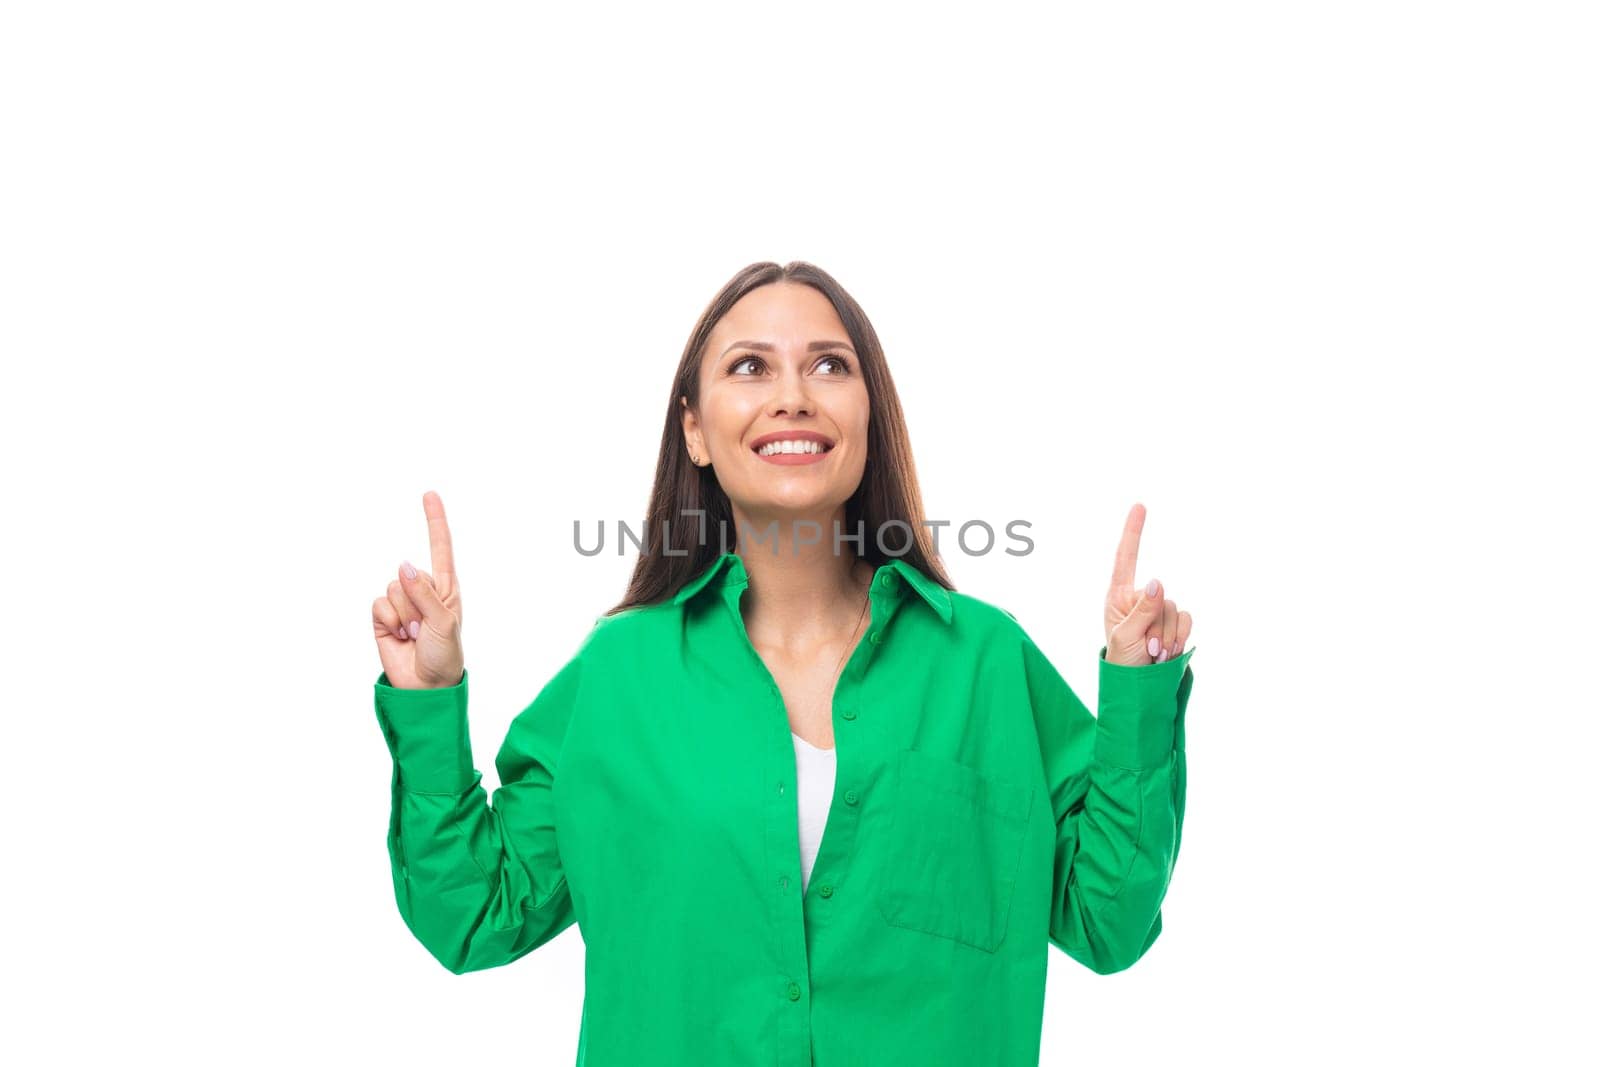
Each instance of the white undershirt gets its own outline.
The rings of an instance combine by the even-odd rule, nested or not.
[[[809,743],[791,730],[796,758],[800,848],[802,875],[802,895],[806,889],[826,823],[834,789],[836,769],[836,748],[822,749]]]

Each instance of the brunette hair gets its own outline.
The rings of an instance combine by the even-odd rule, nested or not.
[[[731,504],[710,466],[698,467],[689,460],[679,396],[686,396],[689,407],[698,410],[699,374],[709,334],[738,299],[760,286],[780,282],[806,284],[821,292],[832,303],[857,354],[869,399],[868,456],[859,487],[846,503],[842,536],[862,532],[858,555],[877,566],[891,558],[876,542],[885,524],[899,519],[905,526],[883,534],[892,547],[909,538],[910,548],[894,557],[914,565],[945,588],[954,589],[933,548],[924,513],[903,412],[875,330],[856,300],[823,269],[802,260],[782,265],[765,261],[744,267],[714,296],[693,328],[674,376],[643,536],[643,545],[625,597],[604,615],[664,600],[712,563],[721,553],[724,529],[732,551],[738,541]],[[704,510],[705,537],[695,509]],[[665,554],[664,543],[678,554]]]

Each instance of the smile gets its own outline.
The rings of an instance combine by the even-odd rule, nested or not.
[[[819,454],[828,451],[830,447],[814,441],[785,440],[773,442],[756,449],[758,455],[767,456],[778,454]]]
[[[821,434],[810,431],[792,431],[783,433],[764,435],[752,446],[752,451],[766,462],[778,465],[800,465],[820,462],[833,448],[833,442]]]

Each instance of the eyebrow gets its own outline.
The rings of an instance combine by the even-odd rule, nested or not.
[[[842,349],[856,355],[855,351],[848,343],[839,341],[813,341],[806,346],[808,352],[832,349]],[[770,343],[750,340],[735,341],[723,350],[721,358],[734,349],[743,347],[765,351],[771,351],[775,349],[774,345]]]

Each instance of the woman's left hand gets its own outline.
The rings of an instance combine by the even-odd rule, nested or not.
[[[1112,580],[1106,603],[1106,661],[1127,666],[1139,666],[1162,662],[1181,653],[1190,634],[1192,619],[1189,613],[1178,610],[1175,601],[1165,597],[1164,587],[1154,578],[1142,590],[1134,585],[1138,548],[1146,511],[1142,504],[1136,503],[1130,511],[1117,553]]]

